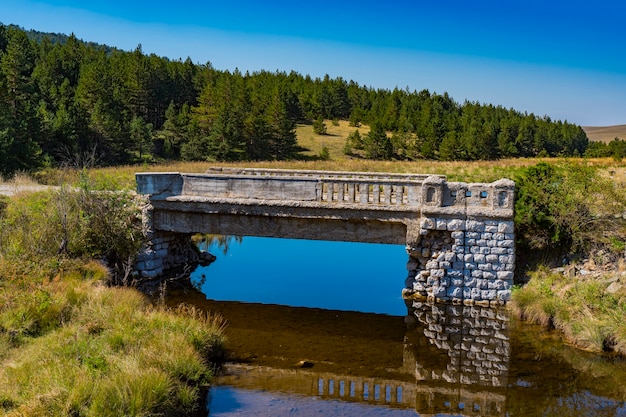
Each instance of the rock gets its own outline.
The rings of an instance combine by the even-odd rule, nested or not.
[[[296,364],[296,368],[297,367],[305,369],[308,368],[312,368],[314,365],[314,363],[306,360],[301,360]]]
[[[614,294],[621,291],[623,287],[619,282],[616,281],[612,283],[606,288],[606,292],[612,294]]]

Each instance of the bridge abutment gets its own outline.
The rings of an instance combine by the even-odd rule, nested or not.
[[[409,258],[407,265],[408,273],[406,284],[405,296],[409,298],[424,298],[431,301],[486,305],[502,304],[510,299],[514,271],[515,255],[513,220],[502,220],[480,219],[464,220],[426,217],[422,219],[422,238],[417,242],[407,247]]]

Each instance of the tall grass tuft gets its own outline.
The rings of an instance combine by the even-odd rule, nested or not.
[[[223,323],[219,317],[203,316],[189,308],[173,311],[153,305],[141,294],[132,288],[110,287],[112,267],[102,262],[135,249],[134,235],[137,215],[127,199],[118,195],[100,195],[83,190],[74,194],[70,192],[21,194],[10,199],[0,214],[0,414],[14,416],[143,416],[152,415],[173,416],[191,414],[203,403],[201,394],[213,375],[214,359],[223,348]]]

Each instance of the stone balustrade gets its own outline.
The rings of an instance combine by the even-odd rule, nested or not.
[[[447,182],[444,177],[406,174],[362,173],[319,171],[296,171],[257,169],[221,169],[202,174],[165,173],[136,173],[139,194],[148,194],[154,199],[176,196],[193,196],[211,198],[244,199],[289,201],[345,204],[366,206],[373,205],[382,210],[398,207],[419,210],[426,214],[447,214],[452,215],[468,210],[477,215],[483,214],[492,217],[510,217],[512,212],[514,186],[510,180],[501,180],[490,184],[478,183]]]

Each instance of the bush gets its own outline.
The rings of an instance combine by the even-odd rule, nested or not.
[[[26,258],[55,257],[58,253],[73,257],[93,258],[103,260],[113,270],[113,279],[120,282],[129,274],[135,256],[143,244],[142,224],[139,203],[130,192],[97,192],[90,189],[86,180],[79,190],[63,187],[57,192],[26,194],[13,198],[0,214],[0,251],[4,256]]]
[[[326,135],[327,133],[327,129],[321,117],[318,117],[313,123],[313,130],[315,134],[322,135]]]
[[[523,170],[516,178],[517,190],[515,209],[515,220],[517,236],[523,245],[530,249],[561,249],[568,252],[586,250],[593,243],[601,242],[608,239],[612,232],[619,230],[614,224],[620,215],[626,211],[626,194],[609,180],[600,176],[595,168],[572,164],[554,165],[542,162]]]

